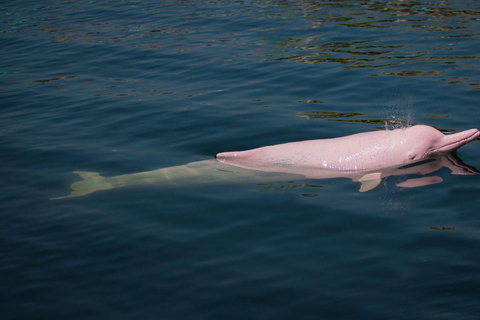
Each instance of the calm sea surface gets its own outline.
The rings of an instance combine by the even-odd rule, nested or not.
[[[480,1],[210,1],[97,1],[2,1],[0,12],[0,319],[477,319],[480,312],[480,175],[452,175],[447,166],[430,175],[440,177],[444,182],[418,188],[401,188],[396,185],[410,177],[388,177],[374,190],[360,194],[360,184],[347,179],[197,184],[131,186],[53,202],[49,199],[70,194],[70,184],[82,179],[72,171],[97,172],[106,178],[212,159],[217,152],[247,149],[284,142],[333,137],[418,123],[434,126],[446,133],[480,127]],[[480,143],[476,141],[458,150],[458,157],[469,166],[480,167]]]

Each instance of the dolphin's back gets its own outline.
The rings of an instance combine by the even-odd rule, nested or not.
[[[399,146],[401,133],[397,130],[387,131],[381,131],[361,133],[349,136],[329,139],[322,139],[302,141],[269,146],[244,151],[226,152],[217,154],[217,160],[233,165],[244,165],[261,164],[262,166],[267,164],[341,170],[368,170],[390,163],[395,164],[403,162],[404,147]],[[391,135],[395,131],[395,138]]]

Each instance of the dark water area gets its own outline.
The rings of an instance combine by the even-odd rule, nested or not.
[[[50,201],[70,193],[70,185],[81,179],[74,171],[97,172],[105,178],[212,159],[218,152],[247,149],[292,141],[328,138],[419,123],[450,133],[480,127],[480,2],[472,1],[20,1],[0,3],[0,240],[0,318],[5,319],[477,319],[480,312],[480,175],[454,175],[445,167],[432,174],[443,182],[413,189],[396,186],[409,177],[390,176],[369,192],[359,192],[360,184],[347,179],[279,181],[171,185],[148,184],[102,191],[80,197]],[[475,141],[458,150],[457,155],[465,164],[479,168],[480,143]]]

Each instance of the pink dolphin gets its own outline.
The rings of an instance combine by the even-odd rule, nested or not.
[[[122,175],[106,178],[94,172],[77,172],[83,180],[72,183],[70,195],[53,198],[58,199],[77,197],[100,191],[135,185],[152,184],[169,186],[220,183],[233,181],[242,182],[288,181],[307,178],[314,179],[347,178],[361,183],[360,192],[372,190],[381,183],[381,179],[389,176],[412,175],[426,175],[445,167],[449,168],[453,174],[467,175],[479,173],[476,169],[463,163],[455,154],[455,150],[479,137],[480,133],[477,128],[450,135],[445,135],[430,126],[419,125],[403,129],[369,132],[331,139],[303,141],[264,147],[246,151],[219,153],[216,159],[200,161],[178,166],[163,168],[151,171]],[[442,178],[435,176],[408,179],[397,186],[413,188],[441,182]]]
[[[263,147],[245,151],[220,153],[216,156],[218,160],[224,163],[245,168],[274,172],[295,172],[297,168],[304,173],[307,168],[312,170],[310,177],[315,178],[314,169],[326,169],[332,171],[355,172],[362,172],[388,168],[399,167],[435,156],[449,153],[478,138],[480,133],[476,128],[449,135],[445,135],[433,127],[422,125],[416,125],[409,128],[361,133],[343,137],[328,139],[301,141]]]

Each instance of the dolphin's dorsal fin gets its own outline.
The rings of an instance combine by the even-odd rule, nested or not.
[[[100,173],[93,172],[75,171],[73,173],[77,174],[82,178],[85,180],[96,179],[101,178],[103,177],[98,174]]]
[[[371,190],[375,188],[380,184],[381,180],[381,173],[369,173],[357,180],[362,183],[359,192],[366,192]]]

